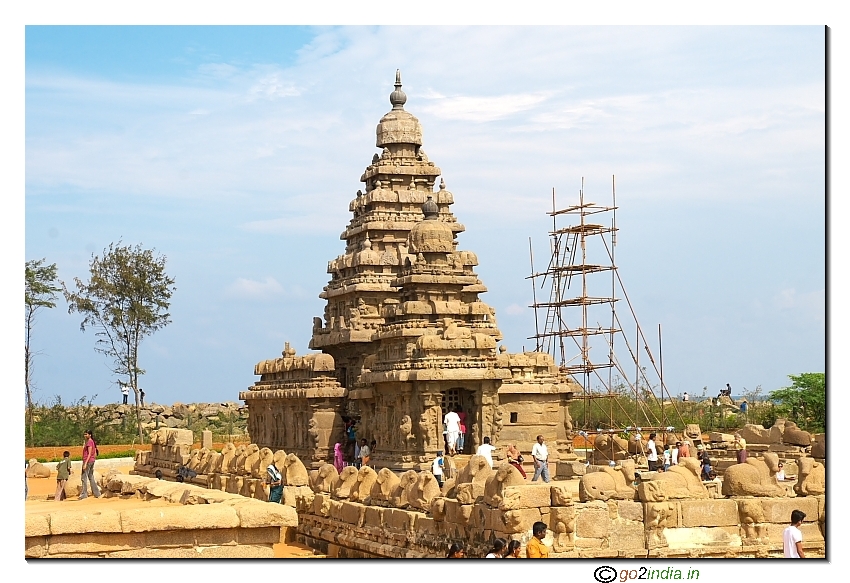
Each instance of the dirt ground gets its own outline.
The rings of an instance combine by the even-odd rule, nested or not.
[[[75,509],[95,507],[102,509],[130,509],[140,507],[167,506],[171,503],[158,499],[146,501],[140,499],[102,498],[87,497],[85,500],[67,499],[58,503],[52,500],[56,485],[56,475],[54,471],[50,478],[27,478],[29,493],[26,503],[26,513],[39,514],[55,511],[58,504],[61,508]],[[291,542],[274,545],[274,558],[324,558],[320,555],[314,554],[313,550],[306,546]],[[128,473],[133,467],[123,467],[118,469],[123,473]]]

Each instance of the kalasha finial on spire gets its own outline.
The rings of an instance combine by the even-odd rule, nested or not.
[[[395,90],[390,95],[390,101],[394,110],[403,109],[403,106],[406,102],[407,97],[400,87],[402,87],[400,70],[396,70]]]

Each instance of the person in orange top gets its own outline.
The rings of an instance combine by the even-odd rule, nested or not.
[[[528,543],[526,549],[526,554],[527,558],[548,558],[549,554],[548,547],[541,541],[545,538],[547,529],[546,524],[542,522],[534,522],[532,530],[533,536]]]

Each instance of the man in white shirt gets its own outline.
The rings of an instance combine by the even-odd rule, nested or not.
[[[786,528],[783,533],[783,546],[785,558],[806,558],[802,548],[802,534],[799,529],[806,515],[806,514],[799,510],[794,510],[791,514],[791,525]]]
[[[648,467],[649,471],[656,471],[658,463],[658,456],[655,441],[656,433],[650,433],[649,438],[647,445],[647,457]]]
[[[548,465],[548,449],[544,443],[544,439],[542,435],[537,435],[537,442],[532,449],[532,455],[535,467],[535,472],[532,481],[535,481],[542,475],[544,482],[548,483],[550,480]]]
[[[477,455],[482,455],[488,462],[491,468],[493,467],[492,453],[496,448],[490,444],[490,438],[485,436],[483,439],[483,444],[479,445],[476,452]]]
[[[682,443],[677,441],[674,447],[670,449],[671,453],[671,465],[677,465],[678,463],[679,447]]]
[[[460,418],[456,411],[450,411],[445,417],[443,422],[447,433],[446,435],[446,439],[449,450],[449,455],[456,456],[456,446],[460,431]]]

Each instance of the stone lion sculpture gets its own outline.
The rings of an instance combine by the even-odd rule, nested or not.
[[[824,465],[809,457],[805,457],[798,460],[799,470],[798,482],[794,487],[795,493],[799,496],[812,496],[825,494],[825,469]]]
[[[700,462],[695,457],[681,458],[678,464],[670,467],[668,471],[659,473],[651,480],[643,482],[638,486],[638,498],[643,502],[660,502],[672,499],[694,499],[708,498],[709,494],[700,477]]]
[[[727,468],[723,476],[723,482],[721,491],[723,495],[729,496],[783,497],[787,495],[786,489],[778,484],[775,477],[778,470],[779,459],[777,454],[772,452],[766,452],[762,459],[748,458],[746,463],[733,465]]]
[[[329,463],[323,463],[319,468],[310,472],[309,477],[309,484],[312,490],[316,493],[331,493],[335,484],[339,478],[339,474],[335,466]]]
[[[377,479],[377,474],[374,469],[368,466],[363,465],[358,472],[355,484],[352,488],[349,496],[349,500],[366,504],[371,494],[371,490]]]
[[[484,502],[491,507],[498,507],[503,498],[503,488],[510,486],[524,485],[526,483],[525,479],[515,467],[508,463],[502,463],[496,470],[486,481],[484,491]]]
[[[285,486],[306,486],[309,482],[309,477],[306,468],[299,458],[295,454],[289,453],[283,462],[284,467],[281,473],[283,474],[283,481]]]
[[[610,499],[633,500],[636,494],[636,490],[633,484],[635,479],[635,467],[634,460],[623,460],[616,468],[604,467],[600,471],[588,473],[581,477],[579,484],[579,497],[582,502],[597,500],[606,501]]]
[[[390,502],[390,498],[400,482],[400,478],[393,472],[387,468],[382,468],[377,472],[376,479],[373,485],[370,493],[370,497],[373,503]]]
[[[340,474],[332,492],[335,497],[341,499],[347,499],[351,494],[351,492],[357,482],[358,470],[355,466],[346,466]]]
[[[408,502],[411,507],[426,511],[430,510],[432,500],[440,495],[440,487],[435,476],[430,472],[424,471],[419,473],[417,480],[412,485],[408,493]]]

